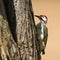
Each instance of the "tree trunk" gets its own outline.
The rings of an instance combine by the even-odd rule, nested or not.
[[[0,60],[17,60],[15,59],[20,60],[20,55],[19,50],[14,40],[13,39],[11,34],[9,28],[7,20],[7,15],[6,17],[5,9],[3,4],[3,0],[0,0]]]
[[[0,0],[0,9],[1,7],[0,12],[0,60],[40,60],[41,59],[40,55],[39,46],[38,39],[37,41],[36,34],[35,25],[33,12],[32,7],[31,0]]]
[[[14,0],[14,4],[16,13],[17,27],[16,32],[17,30],[17,40],[18,46],[20,49],[21,56],[23,59],[24,60],[37,60],[38,57],[41,57],[39,56],[37,56],[36,51],[37,50],[36,47],[36,40],[35,31],[34,18],[32,7],[31,0]],[[41,58],[39,58],[39,59],[40,59]]]

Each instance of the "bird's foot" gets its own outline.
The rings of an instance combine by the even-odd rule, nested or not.
[[[42,55],[45,55],[45,51],[43,49],[42,51]]]

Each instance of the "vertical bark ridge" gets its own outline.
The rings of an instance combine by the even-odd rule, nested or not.
[[[0,0],[0,24],[1,22],[0,27],[0,54],[1,60],[16,60],[16,59],[20,60],[20,57],[19,50],[13,38],[10,30],[9,27],[6,14],[5,7],[3,1],[5,0]],[[12,56],[12,54],[13,54],[13,55]]]
[[[31,0],[14,0],[15,11],[17,24],[17,30],[16,28],[17,36],[17,40],[18,46],[20,49],[21,56],[22,60],[37,60],[36,57],[37,56],[38,57],[36,54],[36,49],[37,51],[36,46],[36,41],[35,37],[36,39],[35,32],[35,28],[34,19],[32,7]]]

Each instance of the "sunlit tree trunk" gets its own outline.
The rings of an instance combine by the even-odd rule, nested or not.
[[[8,25],[7,18],[5,11],[4,4],[3,5],[3,0],[0,0],[0,60],[17,60],[15,59],[20,60],[20,55],[19,50],[16,43],[15,42],[13,38]]]
[[[31,0],[15,0],[14,3],[16,13],[17,27],[16,31],[17,33],[17,40],[18,46],[20,49],[21,56],[23,60],[37,60],[38,57],[36,51],[37,51],[36,46],[36,40],[35,31],[34,18],[32,7]],[[40,56],[39,55],[39,57],[40,57]]]
[[[32,8],[31,0],[0,0],[0,9],[1,7],[0,12],[0,56],[1,58],[0,59],[3,60],[3,59],[6,60],[40,60],[40,54],[39,47],[39,43],[36,37],[36,32],[35,27],[34,16]]]

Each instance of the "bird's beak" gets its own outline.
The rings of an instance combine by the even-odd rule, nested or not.
[[[40,16],[36,15],[33,15],[36,17],[40,19]]]

